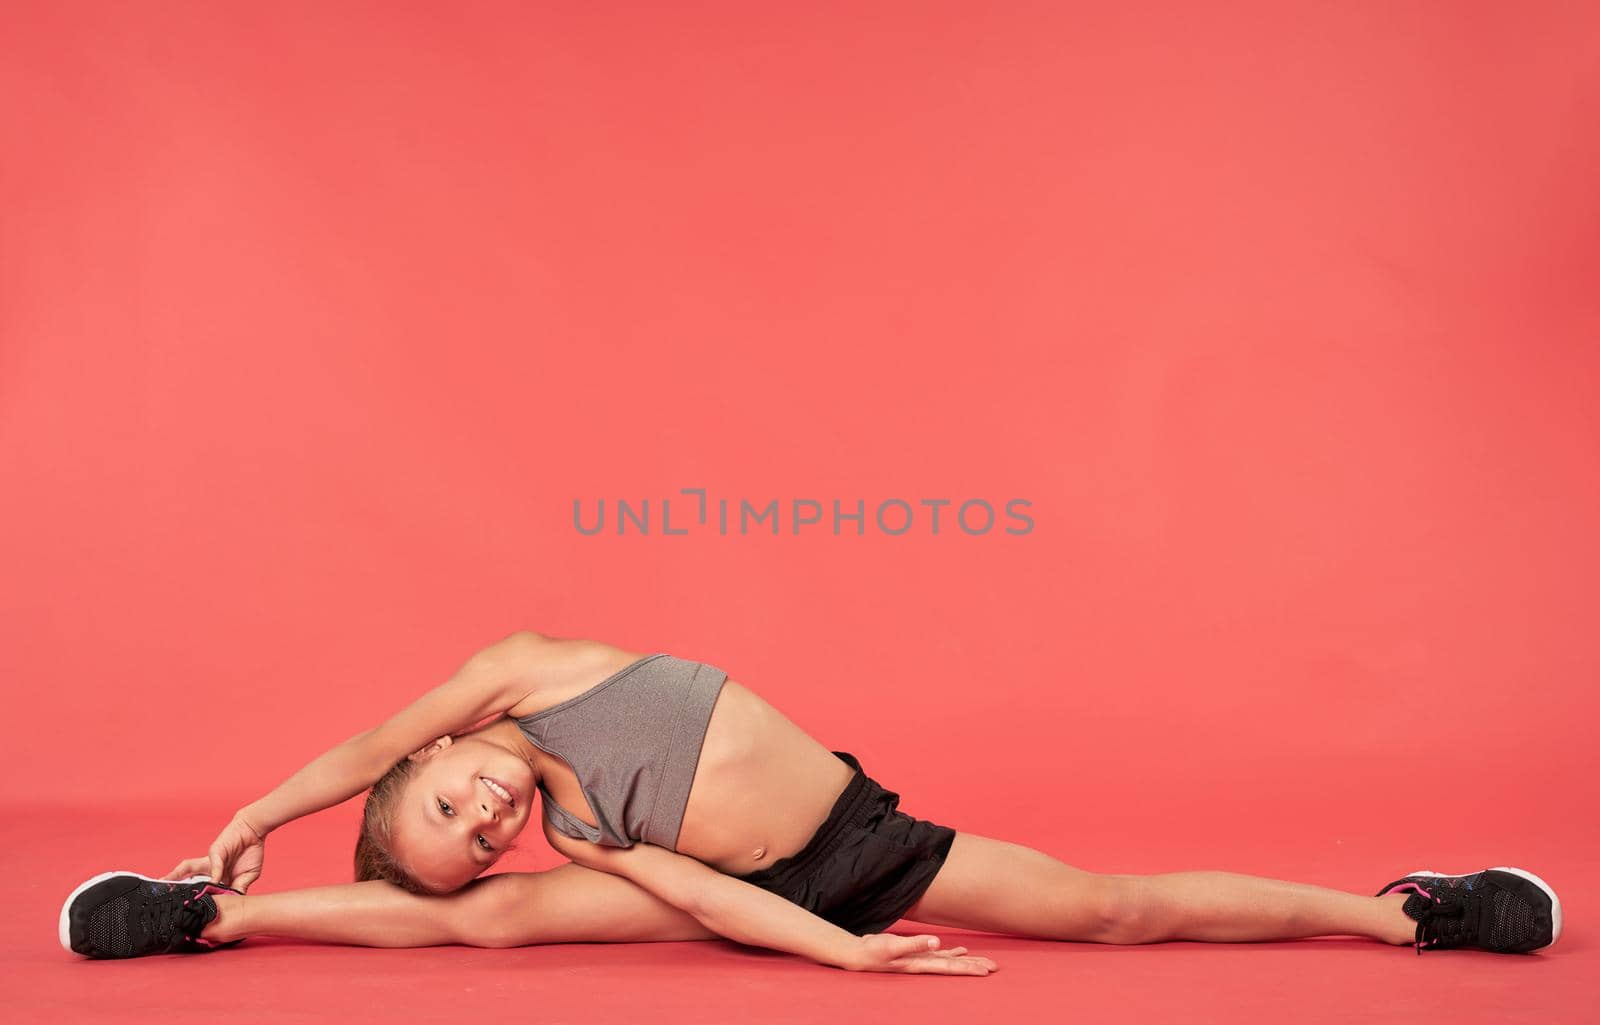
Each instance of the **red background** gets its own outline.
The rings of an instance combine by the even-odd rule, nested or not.
[[[911,814],[1033,846],[1100,872],[1225,868],[1369,891],[1414,868],[1530,867],[1564,894],[1569,935],[1540,961],[1459,955],[1422,968],[1365,943],[1342,947],[1362,980],[1321,979],[1331,961],[1287,955],[1330,1015],[1372,1005],[1411,1014],[1420,973],[1509,972],[1456,1010],[1562,1012],[1595,901],[1595,574],[1600,565],[1598,217],[1600,17],[1586,4],[1363,4],[388,5],[26,4],[13,11],[0,72],[0,474],[0,674],[8,683],[6,876],[27,878],[29,908],[5,942],[54,980],[32,998],[90,1000],[47,930],[67,889],[105,867],[159,872],[202,848],[230,810],[447,677],[474,648],[520,626],[718,664],[901,794]],[[1030,535],[909,532],[654,536],[579,535],[572,502],[661,499],[690,486],[748,501],[1030,500]],[[893,985],[955,1015],[962,1005],[1161,1015],[1165,1005],[1026,988],[1074,964],[1060,945],[975,939],[1005,970],[990,980],[870,980],[731,953],[725,975],[776,973],[804,987]],[[263,889],[347,878],[353,804],[274,836]],[[1120,966],[1190,950],[1201,979],[1263,980],[1262,951],[1183,945],[1116,953]],[[620,952],[568,947],[575,966],[679,958],[660,985],[704,975],[709,944]],[[266,943],[211,960],[183,972],[271,978],[291,955]],[[368,963],[459,964],[461,951],[319,953],[325,972]],[[126,986],[164,977],[141,963],[115,966]],[[530,838],[522,869],[560,860]],[[1216,1014],[1247,1014],[1215,984]],[[495,955],[537,967],[550,950]]]

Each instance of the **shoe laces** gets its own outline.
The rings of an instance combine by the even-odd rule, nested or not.
[[[1479,894],[1447,891],[1441,888],[1428,893],[1413,893],[1407,900],[1403,908],[1406,914],[1416,920],[1415,947],[1419,957],[1424,948],[1455,947],[1476,942],[1480,923],[1479,907],[1480,899]]]
[[[139,922],[160,944],[169,945],[176,934],[186,939],[193,939],[203,926],[203,916],[196,902],[199,894],[186,887],[172,886],[146,895],[138,909]]]

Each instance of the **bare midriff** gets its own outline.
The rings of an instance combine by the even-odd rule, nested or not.
[[[740,875],[758,871],[803,849],[824,821],[855,770],[758,695],[730,678],[724,683],[707,728],[675,849],[727,874]],[[563,808],[594,827],[596,821],[571,766],[547,752],[538,753],[538,769],[544,786]],[[584,689],[579,685],[566,694],[550,695],[549,705]]]
[[[732,875],[757,871],[800,851],[821,826],[855,770],[752,691],[729,678],[725,684],[710,721],[682,823],[677,850]]]

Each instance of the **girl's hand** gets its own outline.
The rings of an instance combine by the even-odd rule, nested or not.
[[[913,974],[986,975],[999,968],[990,958],[967,955],[965,946],[945,950],[937,949],[938,939],[930,935],[904,936],[893,934],[869,934],[861,938],[859,957],[852,963],[845,966],[848,970],[904,973]]]
[[[240,815],[236,815],[213,842],[207,856],[185,859],[163,878],[169,880],[181,879],[200,874],[208,874],[214,882],[245,892],[261,873],[264,859],[264,837]]]

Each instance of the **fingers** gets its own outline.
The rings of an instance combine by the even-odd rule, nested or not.
[[[891,934],[881,934],[878,938],[889,950],[883,951],[888,957],[883,970],[900,973],[984,976],[999,969],[993,959],[968,954],[968,948],[961,946],[948,949],[936,949],[940,942],[938,937],[926,934],[908,937]]]
[[[208,863],[208,859],[203,857],[182,860],[168,873],[160,878],[164,880],[176,880],[186,878],[197,874],[205,869]]]
[[[945,950],[922,951],[890,962],[891,969],[911,973],[934,974],[963,974],[982,975],[998,970],[998,964],[990,958],[967,954],[968,948],[959,946]]]
[[[940,964],[940,971],[948,969],[949,974],[966,974],[985,975],[998,969],[998,965],[991,959],[978,956],[963,956],[946,959],[941,963],[935,958],[924,958],[931,963]]]
[[[894,969],[900,972],[910,974],[929,974],[985,976],[998,967],[986,958],[968,957],[958,957],[944,958],[929,954],[900,960],[894,963]]]
[[[891,955],[896,958],[911,959],[933,957],[942,957],[946,959],[958,959],[967,953],[968,948],[964,946],[947,949],[938,949],[941,941],[937,936],[923,934],[912,937],[893,937],[906,942],[898,946]]]
[[[214,882],[226,884],[227,880],[223,877],[223,872],[227,865],[225,855],[226,853],[220,845],[214,845],[209,852],[208,863],[208,873]]]

